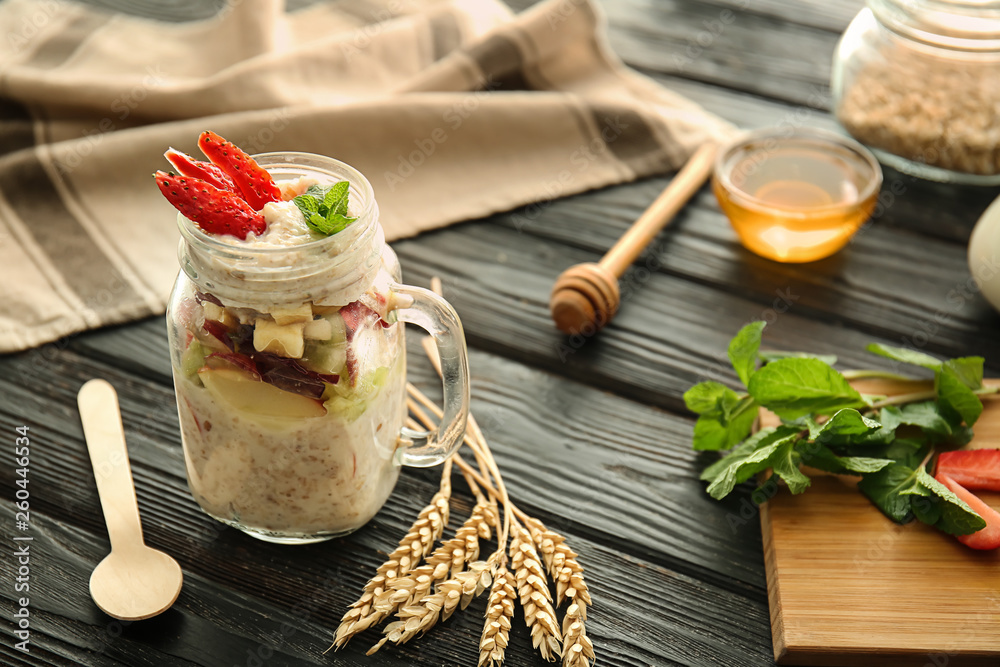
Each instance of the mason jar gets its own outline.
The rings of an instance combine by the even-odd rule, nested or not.
[[[358,218],[339,233],[294,245],[266,246],[210,235],[180,214],[179,274],[167,310],[170,349],[187,475],[192,494],[207,514],[260,539],[282,543],[309,543],[347,534],[369,521],[390,496],[402,465],[429,466],[440,463],[457,449],[464,435],[469,399],[467,358],[463,330],[453,308],[429,290],[401,284],[400,265],[393,250],[385,243],[372,187],[360,172],[334,159],[304,153],[270,153],[254,156],[283,189],[290,183],[327,184],[348,180],[351,215]],[[437,344],[444,382],[442,421],[436,431],[418,432],[403,428],[407,413],[404,321],[425,328]]]
[[[987,185],[1000,183],[1000,2],[993,0],[868,0],[841,38],[834,57],[831,84],[835,116],[850,134],[873,150],[882,162],[908,174],[933,180]]]

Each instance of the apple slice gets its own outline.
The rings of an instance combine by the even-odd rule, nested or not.
[[[197,372],[203,383],[214,398],[235,409],[253,416],[274,417],[289,419],[304,419],[324,416],[328,412],[321,401],[282,390],[272,385],[255,379],[245,372],[233,369],[203,367]]]

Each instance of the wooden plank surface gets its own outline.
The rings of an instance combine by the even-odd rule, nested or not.
[[[838,354],[850,366],[885,365],[860,351],[869,340],[898,344],[919,339],[926,350],[944,355],[984,354],[992,371],[1000,373],[999,317],[968,286],[964,247],[974,220],[998,190],[933,186],[887,171],[886,183],[900,182],[895,196],[845,253],[809,266],[781,266],[743,251],[708,191],[703,190],[626,277],[626,299],[619,317],[599,338],[585,342],[561,337],[550,325],[546,305],[551,282],[566,266],[600,257],[669,180],[665,176],[545,204],[537,218],[522,210],[460,225],[396,244],[408,282],[423,285],[438,274],[464,322],[472,349],[473,404],[518,503],[567,536],[586,566],[595,604],[588,627],[602,666],[713,665],[735,667],[773,664],[762,542],[748,488],[740,488],[722,504],[708,499],[697,473],[713,457],[689,451],[691,417],[683,408],[681,393],[699,379],[735,380],[725,361],[725,343],[749,319],[768,318],[767,346]],[[37,525],[32,653],[17,652],[9,633],[0,640],[0,663],[12,665],[267,665],[430,666],[474,664],[484,600],[410,645],[364,657],[372,632],[335,654],[322,656],[339,616],[435,489],[436,471],[405,471],[390,501],[367,527],[334,543],[295,548],[259,543],[217,524],[200,512],[186,487],[163,321],[158,318],[77,336],[21,355],[0,358],[0,434],[27,423],[35,437],[32,516]],[[862,2],[810,0],[604,0],[612,46],[628,63],[738,125],[749,127],[787,123],[833,128],[826,82],[834,43]],[[157,619],[122,627],[98,611],[86,595],[87,576],[109,547],[75,409],[75,392],[86,379],[106,376],[119,390],[148,543],[179,558],[187,582],[174,609]],[[107,8],[175,21],[210,16],[221,3],[90,0]],[[542,665],[517,617],[507,665]],[[13,611],[9,558],[1,560],[0,608],[7,619]],[[0,474],[5,536],[12,519],[13,478],[6,467]],[[431,391],[437,386],[427,365],[413,362],[411,379]],[[734,19],[692,52],[702,33],[728,10]],[[459,490],[453,528],[472,500]]]
[[[854,478],[819,475],[815,476],[808,492],[795,496],[779,492],[762,507],[761,518],[775,654],[779,665],[837,666],[848,663],[862,667],[919,667],[936,662],[954,667],[989,667],[1000,663],[1000,551],[977,552],[964,546],[954,538],[917,521],[902,527],[882,515],[856,488]],[[967,449],[995,448],[1000,437],[1000,403],[988,400]],[[901,390],[889,384],[868,382],[861,392],[893,395]],[[1000,510],[1000,493],[976,492],[987,503]],[[770,412],[762,417],[762,427],[779,423]]]

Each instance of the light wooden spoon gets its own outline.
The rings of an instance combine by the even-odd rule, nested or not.
[[[105,380],[93,379],[83,385],[78,394],[78,404],[112,548],[111,552],[93,571],[90,581],[90,592],[97,606],[113,618],[135,621],[152,617],[168,609],[178,597],[183,579],[181,568],[167,553],[145,546],[116,391]]]

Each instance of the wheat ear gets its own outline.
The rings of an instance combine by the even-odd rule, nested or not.
[[[384,596],[396,579],[410,572],[426,555],[441,536],[449,519],[451,487],[450,479],[451,465],[450,459],[445,464],[440,488],[429,505],[423,508],[405,536],[383,564],[378,568],[375,576],[366,583],[361,597],[353,603],[342,619],[331,647],[341,648],[355,635],[380,622],[387,614],[375,608],[375,602]]]
[[[412,604],[402,607],[397,613],[398,620],[389,623],[383,630],[384,637],[368,651],[367,656],[376,653],[385,643],[404,644],[415,636],[424,634],[440,620],[446,620],[459,606],[463,609],[476,597],[489,587],[491,582],[491,572],[495,565],[489,561],[475,561],[469,565],[469,569],[439,584],[435,593],[424,596]]]
[[[510,548],[511,566],[515,574],[519,597],[524,611],[525,621],[530,631],[534,647],[538,649],[544,659],[551,662],[557,660],[561,653],[561,634],[551,602],[551,596],[545,574],[529,532],[515,521],[512,527]]]
[[[479,557],[479,538],[489,539],[491,535],[490,525],[496,522],[493,506],[487,502],[476,503],[471,515],[457,531],[454,537],[446,541],[429,556],[424,564],[390,582],[374,600],[373,607],[384,617],[403,607],[408,606],[429,594],[434,583],[449,576],[454,577],[464,570],[466,563],[473,563]]]
[[[513,574],[503,564],[497,568],[489,598],[484,627],[480,643],[479,667],[498,667],[503,664],[517,595],[515,588],[516,580]]]
[[[563,621],[563,667],[590,667],[595,659],[594,645],[586,634],[585,623],[585,605],[575,602],[569,606]]]
[[[581,605],[578,614],[581,619],[586,620],[586,607],[593,603],[584,576],[584,568],[578,563],[578,555],[567,545],[564,537],[557,533],[548,529],[538,519],[528,518],[525,522],[538,549],[546,565],[549,574],[556,584],[557,595],[556,603],[559,607],[566,601]]]

